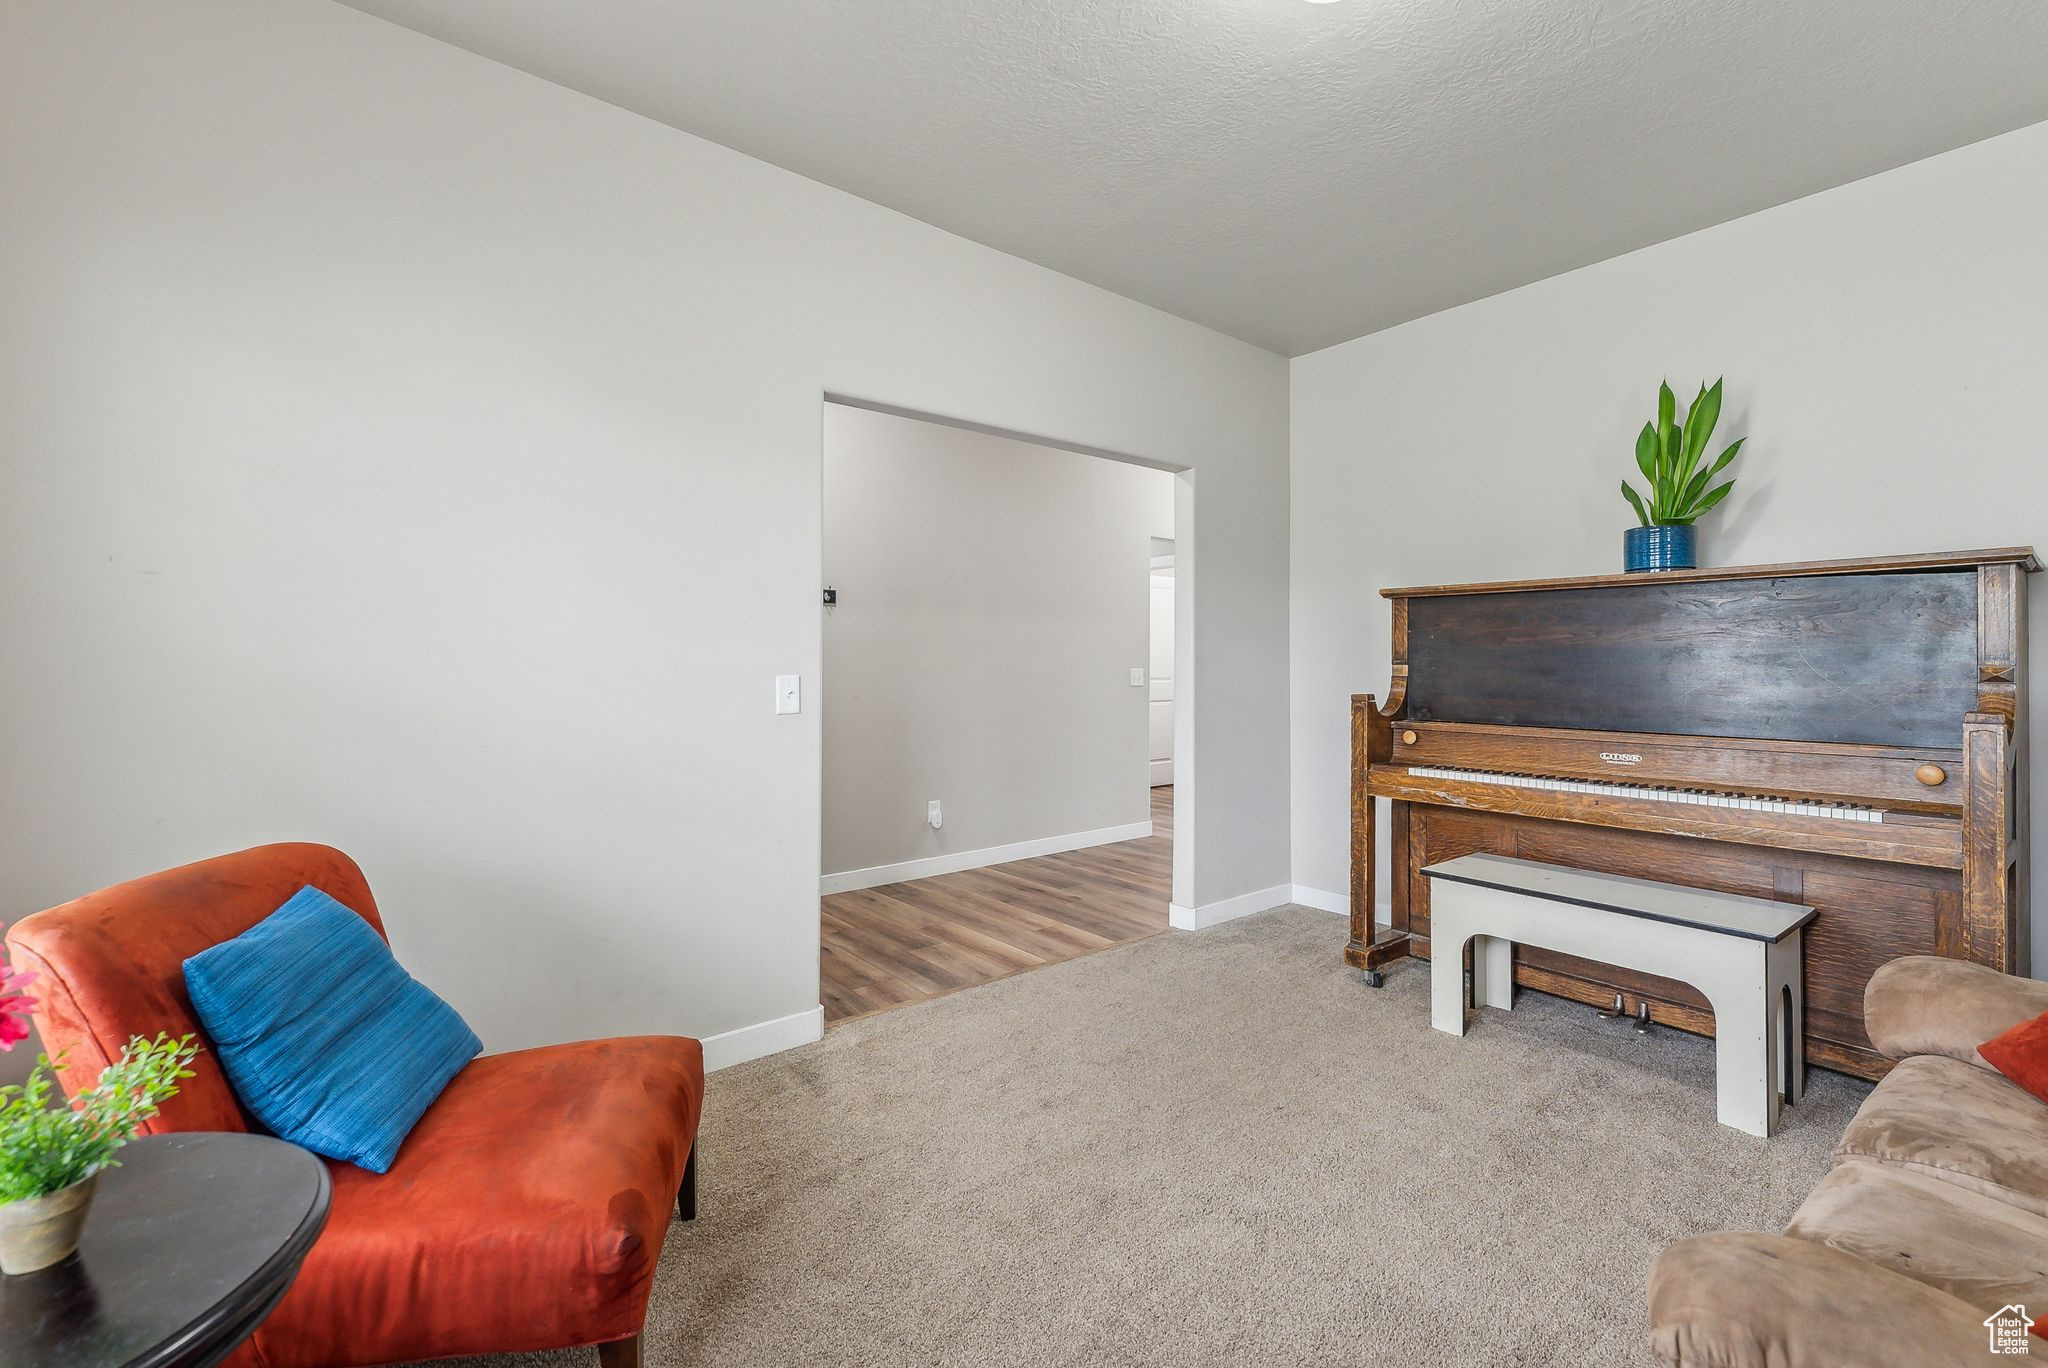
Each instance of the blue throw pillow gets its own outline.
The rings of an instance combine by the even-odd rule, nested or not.
[[[248,931],[188,959],[182,966],[190,998],[232,1088],[248,1111],[273,1133],[315,1152],[379,1173],[387,1173],[405,1137],[450,1081],[482,1048],[480,1040],[451,1006],[406,973],[364,918],[309,885]]]

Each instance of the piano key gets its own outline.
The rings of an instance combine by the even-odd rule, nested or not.
[[[1416,778],[1453,780],[1535,790],[1567,792],[1746,811],[1779,813],[1882,824],[1884,810],[1845,803],[1832,803],[1789,797],[1684,789],[1671,786],[1568,779],[1534,775],[1427,766],[1409,766],[1406,773]]]

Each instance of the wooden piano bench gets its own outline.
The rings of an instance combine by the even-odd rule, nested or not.
[[[1718,1120],[1751,1135],[1768,1136],[1776,1128],[1782,1102],[1797,1102],[1804,1084],[1802,933],[1815,914],[1811,907],[1616,876],[1493,855],[1471,854],[1428,866],[1433,1027],[1461,1037],[1465,1029],[1464,945],[1473,941],[1472,1005],[1512,1008],[1512,945],[1519,942],[1684,982],[1696,987],[1711,1003],[1715,1018]]]

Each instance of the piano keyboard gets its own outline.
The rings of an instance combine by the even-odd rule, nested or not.
[[[1851,804],[1804,801],[1800,799],[1648,785],[1565,779],[1533,775],[1434,767],[1410,766],[1406,773],[1420,779],[1444,779],[1528,789],[1588,794],[1707,807],[1828,818],[1859,822],[1882,823],[1884,810]]]

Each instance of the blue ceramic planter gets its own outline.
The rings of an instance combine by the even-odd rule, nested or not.
[[[1691,525],[1630,526],[1624,533],[1624,570],[1629,573],[1693,568],[1697,565],[1695,528]]]

